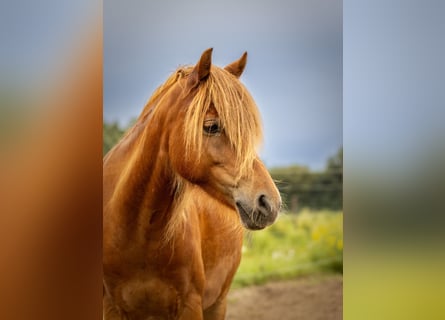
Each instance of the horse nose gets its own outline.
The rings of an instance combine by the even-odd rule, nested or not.
[[[272,214],[276,214],[276,211],[278,211],[277,207],[276,209],[272,202],[266,195],[262,194],[258,197],[257,202],[258,209],[262,212],[263,215],[268,216]]]
[[[264,211],[270,212],[271,210],[271,206],[266,196],[262,194],[258,198],[258,205],[259,209],[266,210]]]

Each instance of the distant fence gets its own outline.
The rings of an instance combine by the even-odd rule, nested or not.
[[[320,172],[313,172],[296,167],[295,169],[303,172],[294,172],[292,167],[288,168],[271,169],[270,172],[282,196],[284,207],[289,211],[296,212],[303,208],[320,209],[342,210],[343,174],[341,168],[335,169],[330,169]]]

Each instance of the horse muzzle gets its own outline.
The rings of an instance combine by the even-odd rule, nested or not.
[[[236,200],[236,207],[241,219],[241,221],[245,228],[251,230],[260,230],[272,224],[276,219],[279,211],[281,207],[281,200],[276,203],[263,194],[260,194],[256,199],[253,205],[249,205],[247,201],[240,199]]]

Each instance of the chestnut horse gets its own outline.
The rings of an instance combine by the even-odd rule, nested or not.
[[[211,65],[212,49],[207,49],[195,66],[178,68],[153,94],[134,125],[123,138],[104,158],[103,171],[103,227],[104,319],[224,319],[226,310],[226,297],[232,280],[240,262],[244,227],[251,230],[263,229],[274,222],[281,205],[280,195],[266,168],[258,158],[256,149],[261,137],[261,125],[258,110],[251,96],[238,79],[244,70],[248,53],[224,68]]]

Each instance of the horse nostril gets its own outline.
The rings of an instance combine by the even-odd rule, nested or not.
[[[268,213],[270,213],[272,208],[266,196],[264,195],[260,195],[258,199],[258,204],[261,209],[265,209]]]

